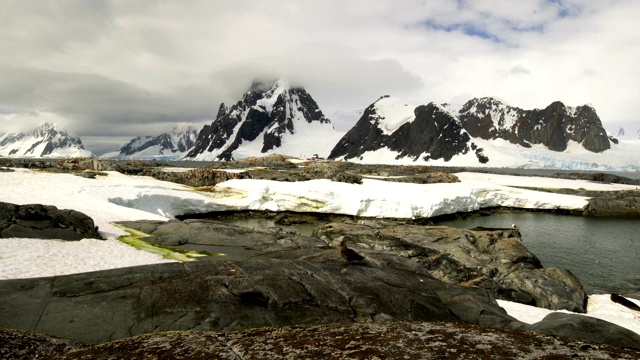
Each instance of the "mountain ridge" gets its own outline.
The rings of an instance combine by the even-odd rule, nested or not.
[[[305,133],[316,132],[315,143],[307,141],[306,150],[310,153],[317,153],[330,142],[341,133],[335,132],[330,120],[326,118],[313,98],[301,87],[292,87],[285,81],[280,79],[271,83],[254,82],[251,87],[238,102],[231,106],[221,104],[215,120],[209,125],[205,125],[198,135],[194,146],[185,157],[185,159],[200,160],[230,160],[237,157],[258,156],[283,150],[287,142]]]
[[[55,158],[78,157],[94,157],[94,154],[85,149],[79,136],[69,133],[65,130],[61,129],[54,123],[44,122],[31,132],[8,133],[0,134],[0,156],[30,158]]]
[[[154,136],[137,136],[121,146],[117,151],[101,155],[100,158],[111,159],[125,159],[168,160],[180,160],[193,146],[195,142],[197,134],[197,130],[191,126],[184,129],[175,128],[171,131]]]
[[[384,149],[395,154],[395,160],[406,158],[427,161],[441,159],[448,163],[453,157],[474,153],[479,165],[491,161],[477,143],[481,140],[504,140],[523,149],[542,145],[550,151],[564,152],[575,142],[588,151],[598,153],[608,150],[617,140],[607,135],[597,114],[591,105],[568,107],[557,101],[542,109],[525,110],[508,105],[493,97],[475,98],[468,101],[458,109],[448,104],[430,104],[415,106],[405,104],[399,99],[388,96],[382,96],[367,108],[359,120],[336,145],[329,155],[329,159],[348,160],[361,158],[364,154]]]

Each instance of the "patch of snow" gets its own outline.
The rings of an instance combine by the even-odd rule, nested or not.
[[[415,106],[404,103],[402,100],[394,97],[385,97],[380,99],[374,104],[374,108],[377,115],[378,127],[382,130],[383,134],[388,135],[392,134],[392,133],[405,123],[415,121],[414,109],[415,111]]]

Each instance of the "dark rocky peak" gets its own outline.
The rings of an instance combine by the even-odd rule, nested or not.
[[[313,98],[301,87],[291,87],[287,81],[280,79],[275,81],[255,80],[250,88],[237,103],[228,108],[222,104],[214,122],[209,126],[205,126],[200,133],[193,149],[187,154],[186,158],[229,160],[233,158],[233,154],[241,145],[249,142],[262,141],[261,152],[265,153],[281,146],[283,137],[295,134],[297,126],[304,122],[310,124],[314,122],[331,126],[331,122],[324,115]]]
[[[392,136],[389,148],[399,153],[398,158],[407,156],[417,159],[421,156],[423,160],[442,159],[449,161],[454,155],[465,154],[470,150],[470,137],[460,124],[446,109],[439,105],[432,103],[415,107],[415,121],[406,122],[397,129]]]
[[[329,158],[333,159],[342,158],[346,160],[359,157],[368,152],[386,148],[397,153],[397,159],[408,157],[417,160],[429,160],[442,159],[448,162],[454,155],[465,154],[474,149],[479,162],[485,162],[489,160],[482,154],[482,150],[470,142],[470,136],[457,119],[446,106],[431,103],[416,107],[406,104],[399,99],[388,96],[383,96],[366,108],[361,118],[351,130],[339,141],[330,154]]]

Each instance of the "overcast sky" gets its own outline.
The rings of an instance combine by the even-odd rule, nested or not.
[[[34,127],[44,121],[52,121],[80,135],[87,149],[97,154],[116,149],[135,135],[155,135],[192,122],[198,129],[215,118],[220,102],[236,103],[255,77],[283,77],[306,88],[329,118],[337,111],[349,113],[365,108],[382,95],[389,94],[416,105],[431,102],[463,103],[474,97],[495,96],[514,106],[528,109],[545,107],[557,99],[568,105],[594,105],[606,128],[612,131],[622,126],[635,133],[640,127],[640,0],[414,0],[328,0],[306,1],[263,0],[249,1],[133,0],[111,1],[87,0],[0,0],[0,132]],[[335,118],[335,127],[342,131],[353,125]]]

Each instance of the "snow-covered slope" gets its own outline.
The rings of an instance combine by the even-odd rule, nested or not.
[[[78,136],[70,134],[67,131],[57,128],[56,124],[44,123],[31,132],[27,133],[0,134],[0,156],[20,158],[57,158],[80,157],[93,157],[94,155],[89,151],[84,149],[81,139]]]
[[[127,143],[121,146],[118,151],[102,155],[100,158],[107,159],[118,159],[122,160],[127,159],[150,160],[180,160],[194,145],[197,135],[197,130],[189,126],[187,129],[180,130],[175,127],[171,132],[161,134],[157,136],[152,136],[136,137]]]
[[[289,86],[285,80],[279,80],[270,85],[256,81],[242,99],[230,107],[222,104],[215,121],[201,130],[193,148],[184,158],[196,160],[222,160],[239,159],[251,156],[262,156],[266,154],[277,153],[294,156],[310,156],[315,153],[325,157],[343,134],[335,130],[311,96],[302,88]]]

